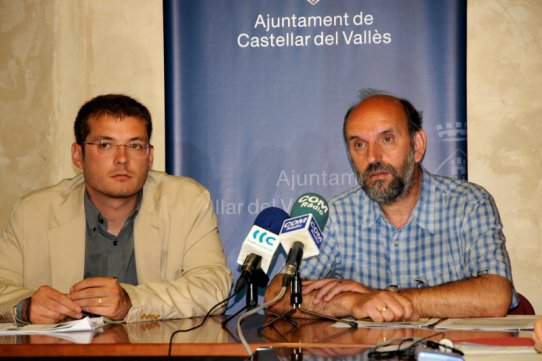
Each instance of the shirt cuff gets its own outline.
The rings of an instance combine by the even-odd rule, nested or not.
[[[23,310],[23,308],[24,302],[28,299],[26,298],[18,302],[13,308],[13,312],[14,318],[17,324],[28,324],[28,322],[23,321],[23,314],[22,316]]]

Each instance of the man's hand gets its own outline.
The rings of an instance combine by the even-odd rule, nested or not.
[[[417,320],[419,316],[411,300],[404,295],[388,291],[376,291],[353,281],[342,281],[334,279],[325,279],[314,281],[303,281],[303,300],[302,307],[309,310],[338,318],[351,316],[357,319],[370,318],[376,322],[383,322]],[[279,292],[282,277],[279,275],[272,280],[266,291],[265,298],[267,302]],[[271,311],[280,314],[291,309],[289,292],[281,301],[271,307]],[[308,317],[297,310],[293,317]]]
[[[26,300],[23,306],[23,320],[31,323],[40,324],[51,324],[58,323],[69,317],[77,319],[82,318],[82,312],[81,307],[66,295],[51,287],[46,285],[43,285],[35,292],[29,300]]]
[[[80,306],[83,311],[107,317],[113,320],[123,320],[132,306],[130,298],[126,292],[115,278],[97,277],[93,277],[82,280],[71,287],[69,297]]]
[[[538,352],[542,352],[542,318],[535,320],[534,327],[534,331],[532,336],[533,340],[535,343],[535,348]]]
[[[351,309],[351,315],[357,319],[369,318],[376,322],[411,321],[419,320],[419,316],[411,300],[399,293],[388,291],[376,291],[376,292],[353,295],[354,299]]]
[[[303,294],[306,295],[316,291],[314,295],[313,303],[318,303],[321,301],[328,302],[338,294],[344,292],[353,292],[366,293],[373,292],[373,290],[361,284],[351,280],[327,279],[323,279],[319,280],[303,280]]]
[[[344,296],[352,302],[351,310],[351,316],[360,319],[369,317],[376,322],[412,320],[416,320],[420,317],[416,312],[410,299],[394,292],[382,291],[377,291],[351,280],[324,279],[320,280],[311,280],[303,282],[303,295],[313,294],[312,302],[314,306],[321,302],[332,303],[336,296],[344,293]],[[359,293],[360,295],[352,294],[348,295],[347,293]]]

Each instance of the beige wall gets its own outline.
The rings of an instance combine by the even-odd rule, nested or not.
[[[156,169],[164,170],[164,115],[162,17],[161,0],[128,0],[103,0],[0,0],[0,175],[0,228],[4,226],[10,209],[16,198],[29,190],[53,183],[74,173],[69,154],[74,116],[82,102],[99,93],[118,92],[130,94],[145,103],[150,109],[155,121]],[[471,180],[484,186],[493,194],[501,212],[518,289],[531,299],[537,311],[542,314],[542,266],[541,256],[542,238],[541,224],[542,172],[540,152],[542,148],[542,122],[537,118],[542,112],[538,94],[542,92],[542,27],[538,24],[542,14],[542,3],[538,0],[470,0],[468,4],[468,76],[469,174]]]
[[[0,0],[0,205],[0,226],[3,230],[11,206],[18,197],[32,189],[55,183],[65,177],[72,177],[76,171],[71,165],[70,146],[74,139],[72,127],[76,113],[83,102],[100,93],[126,93],[140,100],[149,107],[154,120],[155,169],[164,170],[164,94],[162,0],[129,0],[130,7],[125,0]]]
[[[468,2],[468,148],[469,180],[481,184],[493,194],[500,211],[512,264],[514,278],[517,289],[530,299],[538,313],[542,314],[542,182],[542,104],[541,100],[542,86],[542,2],[538,0],[473,0]]]

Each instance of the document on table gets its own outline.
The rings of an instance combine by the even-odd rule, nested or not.
[[[511,315],[504,317],[478,318],[449,318],[437,324],[434,328],[439,329],[468,330],[481,330],[504,331],[533,330],[533,325],[535,320],[541,316],[534,315]]]
[[[0,323],[0,335],[47,334],[53,334],[73,332],[92,332],[103,326],[104,322],[103,317],[94,317],[92,318],[86,317],[79,320],[64,322],[56,324],[35,324],[19,325],[12,323]]]
[[[388,322],[384,322],[380,323],[369,320],[356,320],[358,327],[379,328],[415,328],[430,327],[436,323],[441,319],[437,318],[421,318],[416,321],[408,321]],[[341,328],[350,327],[349,325],[342,323],[336,322],[333,327]]]

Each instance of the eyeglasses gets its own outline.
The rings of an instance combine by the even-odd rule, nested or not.
[[[115,154],[121,146],[124,146],[126,151],[128,155],[143,157],[148,155],[149,149],[153,148],[153,145],[138,142],[134,142],[126,144],[116,144],[111,142],[103,141],[98,142],[82,142],[81,145],[92,145],[96,146],[97,153],[101,155],[108,156]]]

